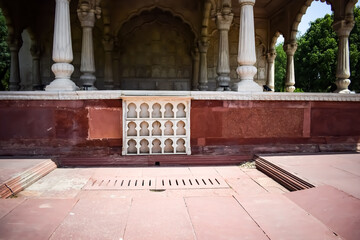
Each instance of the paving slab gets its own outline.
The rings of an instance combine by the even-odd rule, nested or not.
[[[26,170],[35,166],[48,159],[0,159],[0,183],[4,183],[3,182],[12,178],[18,175]]]
[[[238,203],[232,196],[228,197],[191,197],[185,199],[189,213],[195,232],[197,240],[237,240],[241,239],[252,240],[257,240],[268,239],[264,233],[241,206]]]
[[[360,154],[355,153],[353,154],[325,154],[303,155],[277,156],[269,156],[265,155],[261,157],[267,161],[300,178],[313,185],[317,186],[330,185],[351,195],[360,199],[360,188],[358,187],[360,184]]]
[[[244,177],[245,178],[247,177],[245,173],[241,170],[239,166],[221,166],[217,167],[214,167],[214,168],[224,179],[231,178],[240,178]]]
[[[267,193],[268,191],[252,179],[249,177],[245,178],[232,178],[226,179],[226,181],[235,192],[239,194],[246,194],[252,196]]]
[[[125,198],[120,199],[116,198],[104,198],[99,196],[96,198],[84,198],[79,200],[79,201],[67,216],[60,226],[56,230],[50,239],[76,239],[80,240],[82,239],[91,240],[95,239],[108,240],[112,239],[114,240],[118,240],[124,237],[124,232],[131,203],[131,198]],[[100,191],[97,195],[103,195]]]
[[[356,240],[360,239],[360,200],[345,193],[331,186],[322,186],[301,191],[291,192],[284,195],[304,209],[309,213],[331,228],[335,232],[345,239],[350,240]]]
[[[11,199],[0,199],[0,219],[6,215],[10,212],[16,207],[24,201],[26,199],[13,198],[9,198]]]
[[[139,197],[133,198],[133,200],[126,228],[124,239],[129,240],[142,240],[146,239],[167,240],[193,240],[195,237],[188,213],[185,204],[184,199],[179,197],[175,198],[171,197],[160,197],[154,196],[152,197]]]
[[[248,213],[267,235],[271,240],[298,240],[302,239],[311,240],[328,239],[326,240],[337,239],[342,239],[335,235],[329,228],[316,218],[310,215],[303,209],[286,197],[281,194],[273,194],[269,193],[267,194],[259,195],[256,197],[244,194],[240,195],[235,195],[235,197]]]
[[[186,176],[190,176],[192,175],[188,167],[149,167],[147,168],[142,168],[142,176],[145,177],[169,177]]]
[[[56,199],[29,199],[26,200],[4,217],[0,219],[0,239],[9,240],[30,239],[43,240],[48,239],[55,230],[69,213],[72,208],[75,204],[77,200],[73,199],[64,199],[60,200]]]
[[[61,198],[59,199],[73,198],[77,196],[83,187],[88,181],[93,172],[93,169],[80,168],[68,169],[57,168],[53,171],[36,182],[18,194],[19,197],[28,198]]]

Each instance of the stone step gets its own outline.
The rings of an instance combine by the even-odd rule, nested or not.
[[[155,166],[159,165],[164,166],[198,166],[221,165],[234,165],[242,163],[251,160],[252,156],[248,155],[226,155],[228,156],[220,155],[145,155],[139,155],[137,156],[130,156],[108,157],[71,157],[61,158],[57,159],[58,165],[62,167],[96,166]]]
[[[7,198],[18,193],[35,182],[39,179],[52,171],[57,168],[57,166],[55,162],[49,159],[43,161],[36,165],[21,172],[15,176],[1,183],[0,188],[0,198]]]
[[[315,186],[310,183],[305,181],[276,165],[259,156],[255,155],[254,159],[255,161],[256,168],[275,180],[276,181],[291,191],[295,191],[300,190],[312,188]]]

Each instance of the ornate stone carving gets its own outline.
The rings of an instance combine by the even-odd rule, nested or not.
[[[110,90],[114,88],[113,70],[112,65],[112,59],[113,61],[112,55],[114,48],[114,42],[113,38],[109,35],[105,35],[102,42],[104,47],[105,53],[105,63],[104,76],[105,74],[104,85],[105,89],[106,89]]]
[[[287,55],[287,66],[286,77],[285,88],[287,92],[293,92],[295,89],[295,78],[294,59],[294,55],[297,49],[297,44],[296,42],[292,42],[290,43],[284,44],[283,48]]]
[[[79,7],[77,11],[79,19],[81,23],[83,33],[82,40],[81,63],[80,71],[83,73],[80,77],[83,86],[90,90],[96,90],[94,84],[96,80],[96,76],[94,75],[95,71],[95,66],[94,55],[92,30],[94,26],[95,22],[95,10],[88,1],[83,1],[79,3]]]
[[[268,71],[268,75],[267,86],[274,91],[275,91],[275,59],[277,54],[276,53],[274,48],[267,53]]]
[[[237,91],[242,92],[250,91],[251,92],[261,92],[263,91],[261,86],[254,82],[254,77],[257,72],[257,68],[253,65],[256,63],[255,37],[254,20],[254,12],[253,7],[255,3],[255,0],[239,0],[240,8],[240,20],[239,35],[238,56],[237,60],[239,65],[237,69],[237,72],[240,78],[240,82],[236,84]]]
[[[199,85],[198,87],[200,91],[205,91],[208,89],[207,82],[208,84],[207,67],[207,51],[209,46],[209,42],[207,37],[202,37],[202,39],[198,44],[200,55],[200,62],[199,81]]]
[[[19,56],[18,54],[20,49],[22,45],[22,40],[20,36],[16,37],[14,35],[10,35],[8,40],[8,44],[11,56],[10,71],[9,87],[10,91],[18,91],[20,88],[20,75],[19,60]]]
[[[333,26],[334,31],[336,32],[339,38],[338,51],[338,58],[336,74],[336,80],[337,90],[334,92],[341,93],[352,93],[348,88],[351,82],[349,78],[350,76],[350,65],[349,44],[349,40],[348,40],[350,33],[353,28],[355,24],[354,20],[350,21],[342,20],[334,23]]]
[[[30,51],[33,59],[32,66],[32,71],[33,85],[33,89],[36,90],[41,90],[42,86],[40,72],[40,58],[41,50],[39,45],[35,43],[36,44],[32,44]]]
[[[73,72],[74,68],[70,63],[72,62],[73,58],[72,45],[71,34],[70,21],[69,0],[56,0],[55,18],[54,29],[54,33],[53,52],[52,56],[55,63],[52,67],[52,70],[55,75],[55,80],[50,83],[45,89],[47,91],[73,91],[78,89],[74,82],[70,80],[70,77]]]
[[[138,96],[139,97],[123,97],[123,151],[123,155],[141,154],[145,155],[152,154],[191,154],[190,141],[190,98],[178,97],[157,97],[157,99]]]
[[[225,12],[217,14],[216,19],[216,24],[219,31],[219,50],[217,70],[218,77],[217,78],[217,84],[218,86],[217,91],[225,91],[223,90],[229,91],[230,89],[229,85],[230,81],[230,71],[229,48],[229,43],[228,34],[231,24],[233,20],[233,13],[228,12],[229,8],[224,8]]]
[[[193,68],[192,85],[192,90],[198,90],[199,78],[199,63],[200,59],[199,50],[197,47],[195,47],[191,54],[192,54],[193,62]]]

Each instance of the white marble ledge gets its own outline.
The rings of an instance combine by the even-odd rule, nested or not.
[[[70,91],[56,92],[34,91],[6,91],[0,92],[0,100],[75,100],[120,99],[130,97],[152,97],[150,96],[159,97],[189,97],[194,100],[249,100],[272,101],[349,101],[356,102],[360,101],[360,94],[350,94],[328,93],[281,93],[263,92],[259,93],[249,92],[226,92],[204,91],[142,91],[120,90],[102,90],[100,91]]]

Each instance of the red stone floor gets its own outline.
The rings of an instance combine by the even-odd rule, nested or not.
[[[256,169],[242,166],[182,167],[114,168],[60,168],[56,169],[21,192],[14,198],[0,200],[0,239],[113,239],[122,240],[153,239],[160,240],[164,239],[233,240],[252,239],[256,240],[327,239],[360,239],[360,201],[357,193],[360,187],[359,175],[360,155],[336,155],[294,156],[270,157],[274,160],[279,160],[281,166],[291,168],[293,172],[306,175],[307,180],[317,183],[315,188],[294,192],[290,192]],[[133,179],[203,179],[207,177],[225,181],[227,186],[220,188],[203,187],[197,188],[176,187],[165,189],[127,188],[119,190],[108,185],[106,190],[84,188],[90,179]],[[340,171],[332,170],[323,167],[327,165]]]

